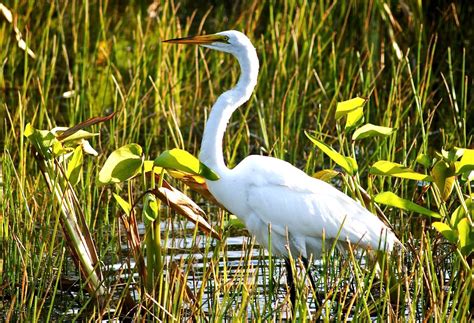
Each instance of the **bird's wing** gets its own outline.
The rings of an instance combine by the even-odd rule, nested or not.
[[[258,160],[248,160],[246,168],[250,167],[254,175],[248,184],[247,195],[248,205],[254,215],[258,216],[266,224],[271,223],[273,229],[282,235],[288,230],[291,234],[311,237],[331,239],[348,240],[352,243],[373,248],[378,248],[382,234],[387,234],[387,247],[391,249],[392,245],[397,241],[395,236],[376,216],[372,214],[355,201],[329,184],[311,177],[286,162],[277,159],[258,156]]]

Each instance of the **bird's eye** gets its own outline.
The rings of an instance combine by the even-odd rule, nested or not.
[[[231,39],[227,36],[223,36],[223,39],[222,39],[224,43],[229,43],[229,39]]]

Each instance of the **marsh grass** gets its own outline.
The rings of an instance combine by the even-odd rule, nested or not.
[[[16,24],[36,59],[18,47],[12,25],[0,16],[0,140],[3,145],[0,175],[2,207],[0,215],[0,310],[1,319],[32,321],[114,318],[127,315],[126,295],[133,294],[141,311],[129,312],[136,318],[212,321],[217,320],[283,320],[291,317],[281,260],[259,249],[250,238],[237,246],[227,244],[225,239],[238,234],[227,226],[234,221],[223,211],[207,205],[201,197],[178,183],[174,183],[203,205],[216,227],[225,233],[222,242],[182,229],[190,225],[168,210],[162,210],[162,243],[168,246],[184,235],[192,241],[183,248],[163,248],[166,265],[156,278],[156,289],[151,291],[142,287],[118,216],[121,211],[111,194],[139,196],[144,188],[138,180],[126,186],[98,186],[97,176],[108,155],[119,146],[134,142],[143,146],[147,160],[167,149],[178,147],[197,155],[206,117],[215,98],[238,79],[238,64],[227,55],[195,47],[162,45],[163,39],[230,29],[242,30],[254,41],[261,63],[259,82],[252,99],[233,116],[225,136],[225,156],[230,167],[250,153],[281,157],[310,173],[335,166],[304,136],[304,129],[345,155],[357,158],[360,172],[333,182],[342,190],[358,198],[357,183],[372,196],[386,190],[449,215],[459,204],[459,197],[440,203],[435,194],[424,193],[414,181],[368,175],[368,168],[378,160],[391,160],[422,171],[414,161],[420,153],[430,154],[452,146],[472,147],[472,49],[472,28],[468,27],[472,5],[446,5],[443,18],[455,27],[440,29],[444,21],[431,19],[435,5],[410,2],[402,6],[393,1],[266,1],[225,2],[212,8],[196,2],[170,0],[156,5],[154,19],[147,11],[149,3],[135,2],[116,4],[106,1],[51,2],[49,6],[20,0],[10,7],[16,18]],[[379,260],[379,268],[354,249],[342,254],[328,243],[324,256],[312,268],[321,290],[313,291],[297,259],[293,260],[298,286],[297,316],[302,320],[319,318],[326,321],[354,320],[447,321],[468,322],[472,317],[472,257],[464,258],[431,227],[431,219],[418,214],[383,208],[407,250]],[[104,310],[96,307],[70,258],[59,220],[60,206],[49,193],[23,133],[28,121],[38,129],[75,125],[89,118],[109,114],[112,110],[118,113],[109,123],[91,128],[101,135],[91,143],[100,152],[97,158],[86,157],[82,177],[75,189],[103,266],[118,264],[118,269],[104,272],[110,293]],[[352,142],[342,123],[334,119],[336,103],[359,95],[368,98],[364,115],[366,122],[398,129],[388,137]],[[469,180],[461,186],[463,194],[472,194]],[[323,304],[313,305],[317,294],[323,294]]]

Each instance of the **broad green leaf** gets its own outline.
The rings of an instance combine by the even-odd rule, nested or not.
[[[337,120],[345,116],[347,116],[346,122],[345,129],[351,128],[357,125],[358,121],[362,119],[363,115],[363,107],[366,101],[365,99],[358,97],[345,101],[337,103],[335,118]]]
[[[75,148],[75,149],[71,160],[69,161],[67,169],[67,177],[69,181],[72,185],[76,185],[79,181],[82,168],[83,160],[83,151],[81,146],[79,146]]]
[[[205,182],[205,178],[200,175],[195,175],[187,173],[181,171],[173,170],[168,170],[169,176],[170,174],[173,178],[181,180],[182,179],[191,179],[195,182],[199,184],[204,184]]]
[[[154,161],[150,160],[145,160],[144,163],[144,172],[147,173],[152,171],[153,170],[155,174],[159,175],[163,172],[163,168],[154,165]]]
[[[29,122],[24,129],[24,136],[28,138],[35,148],[44,158],[49,159],[53,157],[53,155],[58,155],[62,154],[66,152],[63,148],[61,144],[51,132],[46,130],[38,130],[33,127]]]
[[[53,140],[52,142],[51,149],[53,156],[57,157],[58,156],[65,154],[69,151],[63,147],[62,143],[57,140]]]
[[[458,223],[461,219],[466,217],[466,213],[464,208],[463,205],[459,205],[456,209],[452,214],[450,218],[450,224],[452,227],[456,227]],[[473,198],[474,200],[474,195],[472,195],[466,199],[465,202],[466,207],[468,212],[469,212],[469,216],[472,220],[474,217],[474,205]]]
[[[28,138],[32,136],[34,133],[36,129],[29,123],[27,123],[27,125],[25,127],[24,132],[24,136]]]
[[[127,215],[128,216],[130,215],[131,209],[132,209],[130,204],[117,194],[113,193],[113,195],[115,199]]]
[[[156,220],[158,216],[159,212],[159,205],[155,196],[151,193],[147,193],[145,196],[142,213],[144,222],[152,222]]]
[[[305,131],[306,136],[320,149],[337,164],[343,168],[348,174],[352,175],[357,172],[358,168],[357,162],[353,158],[344,156],[337,152],[331,147],[328,146],[322,142],[313,137],[306,132]]]
[[[62,140],[64,142],[77,141],[83,139],[89,139],[94,137],[99,136],[99,133],[92,133],[87,131],[81,130],[80,130],[75,133],[69,136]]]
[[[336,108],[336,114],[335,116],[336,120],[337,120],[351,112],[352,112],[358,109],[362,109],[366,101],[365,99],[358,97],[352,99],[341,102],[338,102]]]
[[[133,177],[140,172],[143,163],[142,154],[142,148],[137,144],[128,144],[112,152],[99,173],[99,182],[103,184],[116,183],[125,181]]]
[[[435,212],[420,206],[417,204],[405,199],[401,198],[395,194],[391,192],[382,192],[375,196],[374,201],[378,203],[395,207],[402,209],[406,211],[411,211],[415,212],[432,217],[437,218],[442,218],[439,214]]]
[[[456,171],[455,169],[456,174],[459,174],[474,170],[474,150],[472,149],[465,149],[461,159],[460,161],[455,163],[455,165]]]
[[[78,130],[78,131],[73,134],[72,134],[64,139],[63,139],[59,141],[65,142],[78,141],[82,139],[89,139],[91,138],[100,135],[97,133],[93,133],[83,130]],[[51,130],[51,131],[55,136],[59,136],[69,129],[68,127],[56,127]]]
[[[345,129],[350,129],[358,125],[359,121],[363,118],[363,108],[361,107],[359,108],[354,110],[348,113],[347,116],[345,127]]]
[[[441,234],[449,241],[454,244],[457,242],[457,234],[450,226],[445,223],[441,222],[435,222],[431,225]]]
[[[393,128],[378,126],[369,123],[359,128],[354,132],[352,136],[352,140],[354,140],[366,138],[376,136],[387,136],[393,133]]]
[[[474,247],[474,241],[472,231],[473,230],[468,219],[464,218],[458,223],[457,227],[459,236],[459,246],[463,254],[468,255],[473,251]]]
[[[319,171],[314,174],[313,173],[313,177],[323,181],[328,182],[339,174],[339,172],[331,169],[326,169]]]
[[[416,159],[416,162],[426,167],[427,168],[431,167],[432,163],[432,159],[429,156],[429,155],[421,153],[421,154],[418,155]]]
[[[444,201],[448,199],[454,187],[455,178],[454,174],[455,172],[454,167],[450,167],[448,163],[443,160],[439,160],[433,167],[431,171],[431,174],[435,183],[439,190]]]
[[[391,176],[415,180],[424,181],[432,181],[433,179],[428,175],[418,173],[411,169],[400,164],[388,161],[382,161],[384,160],[376,162],[370,169],[369,172],[374,175]]]
[[[155,166],[182,171],[196,175],[200,175],[209,180],[218,180],[219,176],[213,171],[201,162],[195,157],[186,151],[179,149],[175,148],[175,149],[164,151],[160,156],[156,158],[154,162]]]

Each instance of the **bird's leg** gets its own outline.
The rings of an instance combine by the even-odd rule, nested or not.
[[[311,285],[312,285],[315,301],[317,302],[316,305],[322,304],[323,302],[323,300],[319,297],[316,283],[310,269],[310,264],[307,258],[303,257],[301,257],[302,261],[303,264],[306,272],[309,277]]]
[[[296,289],[292,268],[291,263],[289,258],[285,258],[285,264],[287,276],[287,284],[290,290],[290,300],[292,305],[293,313],[294,315],[294,311],[296,307]]]

